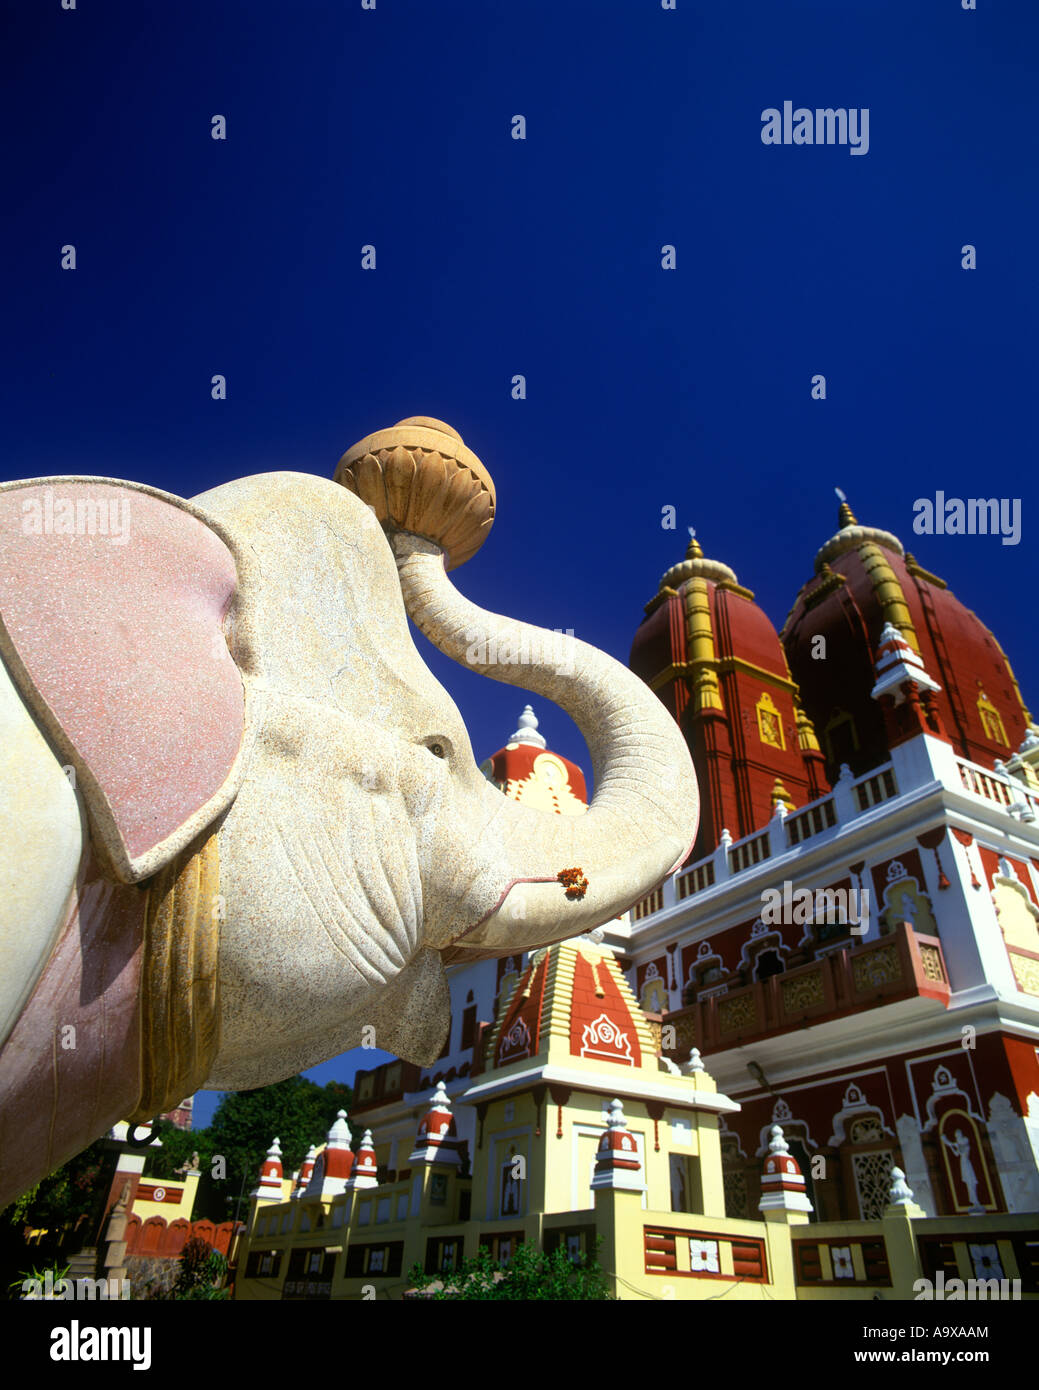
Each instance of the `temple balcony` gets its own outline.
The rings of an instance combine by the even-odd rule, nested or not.
[[[832,949],[801,966],[742,987],[729,987],[727,992],[704,991],[692,1005],[661,1016],[663,1052],[677,1062],[685,1061],[694,1045],[706,1056],[748,1043],[845,1018],[849,1015],[906,1001],[917,1001],[923,1010],[933,1013],[935,1006],[948,1007],[951,989],[939,939],[915,933],[907,923],[901,923],[891,934],[857,947]]]

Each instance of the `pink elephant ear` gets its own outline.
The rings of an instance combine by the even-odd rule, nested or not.
[[[97,847],[120,880],[134,883],[158,871],[231,802],[245,729],[244,683],[223,638],[222,621],[236,590],[236,566],[230,548],[193,508],[179,499],[131,484],[96,479],[62,478],[6,485],[0,491],[0,647],[27,705],[75,773],[86,800]]]

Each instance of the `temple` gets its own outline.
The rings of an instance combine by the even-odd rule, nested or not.
[[[597,1255],[619,1298],[912,1298],[920,1280],[1019,1279],[1022,1297],[1039,1295],[1039,736],[996,636],[887,531],[860,524],[842,497],[836,533],[825,543],[780,632],[726,563],[706,558],[697,538],[662,578],[634,638],[630,662],[678,722],[692,755],[702,795],[700,834],[689,861],[626,914],[593,933],[527,954],[448,967],[454,1021],[441,1058],[425,1070],[399,1060],[357,1075],[355,1108],[297,1174],[283,1173],[274,1151],[253,1195],[238,1298],[403,1298],[414,1263],[445,1278],[482,1245],[504,1261],[521,1241]],[[503,794],[564,816],[583,814],[587,798],[581,769],[549,750],[529,705],[510,739],[482,768]],[[356,1155],[350,1148],[348,1120],[365,1132]]]

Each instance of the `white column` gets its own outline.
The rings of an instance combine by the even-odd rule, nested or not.
[[[787,852],[788,847],[785,826],[785,820],[788,813],[785,803],[778,803],[768,826],[770,854],[773,859],[778,858]]]
[[[915,1203],[930,1217],[936,1216],[936,1204],[923,1151],[922,1141],[915,1116],[903,1115],[896,1120],[896,1128],[903,1157],[903,1168],[907,1185],[913,1190]]]
[[[994,1156],[1009,1212],[1039,1212],[1039,1112],[1032,1122],[1031,1134],[1026,1120],[1016,1114],[1008,1099],[998,1092],[991,1098],[988,1128]],[[1039,1111],[1039,1097],[1033,1096],[1036,1110]]]

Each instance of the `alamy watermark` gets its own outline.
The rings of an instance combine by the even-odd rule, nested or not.
[[[767,108],[761,112],[761,141],[767,145],[816,145],[831,144],[848,145],[851,155],[866,155],[869,150],[869,108],[794,108],[791,100],[785,100],[781,111],[777,108]]]
[[[81,1324],[74,1318],[68,1327],[56,1327],[51,1332],[50,1360],[55,1361],[132,1361],[134,1371],[150,1369],[152,1362],[151,1327],[95,1327]]]
[[[130,534],[130,500],[125,496],[103,499],[78,496],[74,499],[55,494],[53,488],[46,488],[42,498],[30,497],[22,501],[22,533],[28,535],[105,536],[117,545],[126,545]]]
[[[969,1278],[965,1280],[954,1278],[947,1279],[943,1270],[939,1269],[936,1273],[934,1281],[924,1277],[913,1282],[914,1301],[1013,1300],[1021,1300],[1021,1279],[994,1278],[986,1279]]]
[[[1003,545],[1017,545],[1021,538],[1021,499],[998,498],[977,499],[946,498],[944,491],[937,491],[933,501],[929,498],[919,498],[913,504],[914,518],[913,533],[927,535],[1001,535]]]
[[[107,1278],[93,1279],[86,1277],[75,1279],[55,1278],[52,1270],[47,1269],[41,1278],[27,1278],[21,1283],[22,1301],[82,1300],[121,1301],[131,1299],[130,1280],[123,1278]]]
[[[870,906],[870,894],[868,889],[818,889],[814,893],[808,889],[793,890],[792,881],[785,880],[781,888],[765,889],[761,893],[762,906],[760,918],[765,925],[802,925],[812,922],[850,924],[850,935],[865,935],[869,928]]]

